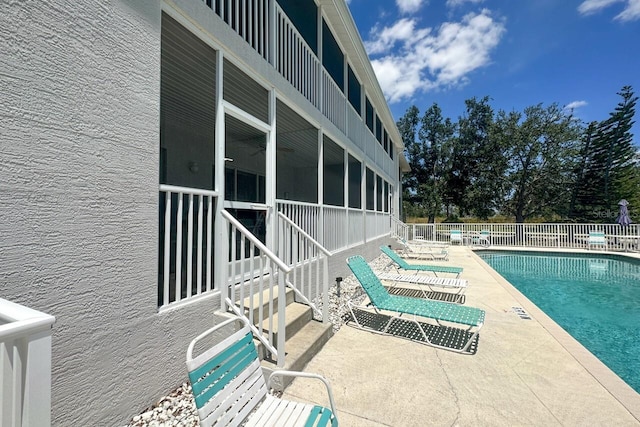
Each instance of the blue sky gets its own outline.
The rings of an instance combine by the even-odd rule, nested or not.
[[[413,104],[422,112],[434,102],[439,104],[445,116],[455,121],[464,113],[464,99],[488,95],[495,110],[520,111],[529,105],[557,103],[567,108],[572,108],[575,115],[586,122],[606,119],[621,99],[616,93],[625,85],[632,85],[636,95],[640,95],[640,0],[519,0],[349,0],[349,6],[393,114],[396,120]],[[640,146],[640,124],[636,123],[633,129],[635,143]],[[640,110],[634,118],[640,123]]]

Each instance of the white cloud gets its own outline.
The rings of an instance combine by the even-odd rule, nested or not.
[[[446,2],[446,6],[451,7],[455,7],[463,5],[465,3],[470,3],[477,4],[482,2],[485,0],[447,0]]]
[[[589,104],[585,101],[583,100],[577,100],[579,101],[575,101],[571,102],[564,107],[564,110],[574,110],[578,108],[585,106]]]
[[[624,10],[613,18],[624,22],[640,19],[640,0],[584,0],[578,7],[579,14],[588,15],[596,13],[616,3],[625,3]]]
[[[398,7],[402,13],[409,13],[416,12],[421,6],[423,2],[424,4],[424,0],[396,0],[396,3]]]
[[[461,22],[446,22],[436,29],[418,28],[416,19],[403,18],[392,25],[379,31],[376,27],[372,32],[374,38],[365,44],[372,58],[372,64],[387,99],[393,103],[410,97],[417,92],[423,92],[439,88],[461,85],[467,82],[469,73],[490,63],[490,53],[498,44],[505,30],[504,24],[494,19],[486,8],[479,13],[472,13],[464,16]]]

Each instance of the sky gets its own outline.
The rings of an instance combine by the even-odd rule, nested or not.
[[[617,94],[624,85],[633,86],[636,96],[640,95],[640,0],[350,0],[348,4],[384,93],[396,121],[412,105],[418,106],[421,114],[435,102],[442,108],[443,115],[455,121],[464,114],[466,99],[489,96],[494,110],[523,111],[527,106],[556,103],[586,123],[606,119],[622,98]],[[633,132],[636,145],[640,145],[640,103],[637,104]]]

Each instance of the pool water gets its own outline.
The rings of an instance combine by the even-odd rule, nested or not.
[[[493,251],[476,251],[480,257],[604,363],[636,391],[640,391],[640,262],[623,256],[580,254],[516,252]]]

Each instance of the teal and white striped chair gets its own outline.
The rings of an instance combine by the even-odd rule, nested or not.
[[[462,231],[460,230],[452,230],[454,229],[450,230],[450,243],[453,244],[463,244],[463,238]]]
[[[332,393],[329,383],[321,376],[308,373],[278,370],[274,371],[266,382],[262,371],[252,333],[247,320],[239,317],[233,317],[204,332],[193,340],[188,347],[186,362],[201,426],[236,426],[240,425],[260,427],[267,426],[338,426],[338,422]],[[293,376],[319,379],[326,385],[331,409],[316,405],[289,401],[278,398],[268,392],[273,378],[279,376]],[[199,341],[216,334],[221,328],[230,327],[237,321],[243,322],[243,327],[212,347],[193,357],[194,349]]]
[[[363,257],[359,256],[354,256],[347,259],[347,263],[369,298],[370,304],[364,307],[355,305],[349,300],[347,304],[352,316],[357,326],[364,329],[370,329],[384,334],[397,335],[392,332],[395,328],[401,333],[399,336],[439,348],[466,354],[475,341],[484,323],[485,311],[477,308],[462,306],[457,304],[389,294]],[[370,306],[376,314],[391,313],[386,321],[373,321],[371,328],[360,322],[353,309],[368,310]],[[414,329],[417,333],[411,333],[407,336],[403,336],[409,329]],[[427,325],[426,320],[433,321],[436,325]],[[398,323],[402,325],[396,328],[392,326]],[[443,328],[435,331],[433,326]]]
[[[590,231],[588,241],[588,248],[591,249],[594,247],[599,247],[603,249],[607,249],[607,241],[604,232],[598,231]]]

